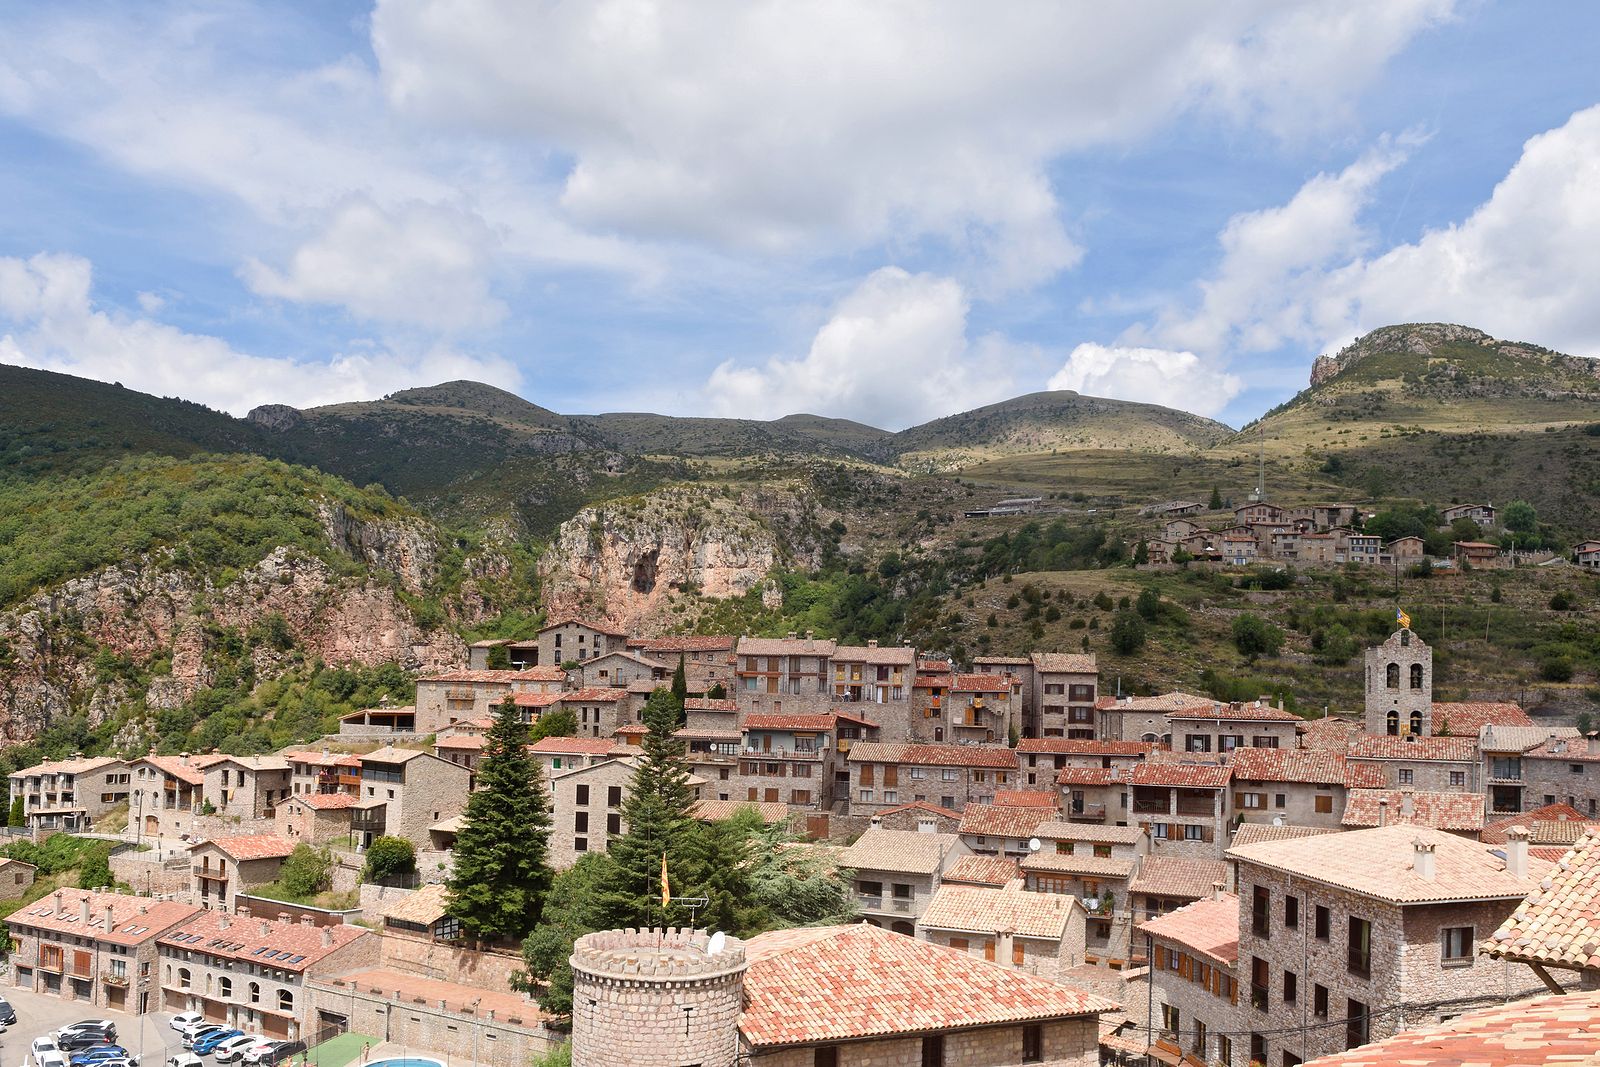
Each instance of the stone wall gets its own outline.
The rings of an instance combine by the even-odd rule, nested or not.
[[[149,860],[155,853],[124,852],[111,855],[108,863],[116,880],[132,887],[135,892],[148,895],[170,895],[185,901],[189,900],[191,887],[189,866],[187,862],[171,867]]]
[[[512,976],[525,968],[523,959],[519,952],[503,950],[476,950],[444,942],[436,942],[423,936],[385,931],[381,946],[381,966],[423,977],[459,982],[485,988],[510,989]]]
[[[1046,1067],[1094,1067],[1099,1063],[1098,1032],[1096,1016],[1042,1023],[1043,1059],[1023,1061],[1023,1026],[990,1027],[943,1034],[944,1056],[942,1062],[955,1067],[1011,1067],[1032,1061]],[[840,1065],[849,1067],[922,1067],[924,1041],[923,1037],[883,1039],[840,1046]],[[751,1061],[761,1067],[814,1067],[815,1047],[756,1052]]]
[[[522,1067],[561,1041],[541,1024],[536,1004],[528,1003],[526,1016],[496,1018],[493,1012],[474,1013],[398,997],[393,993],[374,992],[367,986],[352,987],[336,980],[315,980],[307,985],[313,1024],[331,1016],[347,1018],[350,1031],[443,1057],[495,1067]]]

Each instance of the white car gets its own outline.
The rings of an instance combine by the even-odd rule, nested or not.
[[[269,1040],[257,1035],[244,1034],[224,1041],[214,1049],[216,1063],[229,1063],[237,1061],[246,1050],[259,1045],[267,1044]]]
[[[200,1057],[192,1053],[185,1052],[172,1055],[166,1059],[164,1067],[203,1067],[203,1062]]]
[[[52,1051],[35,1053],[33,1059],[35,1067],[69,1067],[68,1060],[62,1052]]]
[[[173,1016],[169,1023],[172,1029],[181,1033],[185,1033],[204,1022],[204,1016],[198,1012],[183,1012]]]
[[[36,1060],[42,1055],[50,1053],[59,1053],[58,1047],[53,1037],[46,1036],[35,1039],[32,1043],[31,1051]]]

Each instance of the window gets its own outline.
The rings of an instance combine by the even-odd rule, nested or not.
[[[1449,774],[1449,782],[1451,786],[1465,786],[1465,771],[1451,771]]]
[[[1268,1052],[1266,1039],[1264,1035],[1253,1033],[1250,1036],[1250,1059],[1253,1063],[1266,1064]]]
[[[957,938],[953,937],[949,940],[948,945],[951,949],[965,953],[970,950],[970,940],[967,938]]]
[[[579,805],[587,805],[589,802],[589,786],[586,784],[580,784],[576,786],[576,803]]]
[[[1412,664],[1410,667],[1410,688],[1414,690],[1419,690],[1423,688],[1423,668],[1421,664]]]
[[[1262,938],[1270,937],[1270,890],[1264,886],[1257,885],[1253,888],[1252,911],[1252,932],[1254,936]]]
[[[941,773],[941,779],[944,781],[954,781],[958,780],[958,773],[956,769],[952,768],[944,768]]]
[[[813,1067],[838,1067],[839,1060],[838,1055],[838,1048],[834,1046],[820,1047],[814,1050]]]
[[[1252,957],[1251,974],[1251,1004],[1256,1010],[1264,1011],[1268,1010],[1269,998],[1269,968],[1268,961],[1259,957]]]
[[[1414,778],[1414,773],[1412,769],[1407,768],[1398,770],[1398,780],[1401,785],[1408,785],[1413,784]]]
[[[1314,797],[1314,808],[1315,812],[1325,814],[1332,813],[1333,809],[1333,799],[1332,795],[1318,794]]]
[[[921,1067],[943,1067],[945,1060],[944,1035],[930,1035],[923,1038],[922,1043]]]
[[[1326,1018],[1328,1014],[1329,1000],[1329,989],[1321,984],[1313,984],[1313,1014],[1319,1018]]]
[[[181,989],[188,989],[192,988],[190,971],[186,968],[180,968],[178,971],[178,984]]]
[[[893,895],[896,900],[909,900],[913,898],[913,888],[910,884],[896,883],[893,886]]]
[[[1203,1057],[1206,1047],[1206,1040],[1207,1028],[1203,1022],[1196,1020],[1195,1025],[1195,1034],[1191,1049]]]
[[[232,994],[232,980],[226,976],[219,978],[217,990],[219,996],[223,998],[231,998]]]
[[[898,790],[885,790],[883,796],[883,803],[892,804],[898,803]]]
[[[573,851],[580,853],[587,852],[587,839],[582,837],[574,838]]]
[[[1206,828],[1197,824],[1188,824],[1184,826],[1184,840],[1191,841],[1202,841],[1206,840]]]
[[[1021,1059],[1023,1063],[1038,1063],[1044,1060],[1043,1046],[1043,1027],[1039,1024],[1030,1024],[1022,1027],[1022,1055]]]
[[[1169,1004],[1163,1004],[1161,1009],[1162,1019],[1162,1029],[1167,1033],[1175,1035],[1181,1031],[1181,1014],[1179,1009]]]
[[[1218,1035],[1218,1062],[1225,1064],[1231,1064],[1232,1060],[1231,1047],[1231,1037]]]
[[[1298,982],[1296,973],[1285,971],[1283,977],[1283,986],[1282,999],[1285,1004],[1294,1004],[1297,1000]]]
[[[1191,735],[1186,736],[1186,752],[1202,752],[1207,753],[1211,751],[1211,739],[1209,735]]]
[[[260,1003],[260,987],[258,983],[252,982],[248,986],[248,997],[249,1003],[254,1004]]]
[[[859,800],[864,803],[870,803],[873,799],[873,790],[864,788],[859,790]]]
[[[608,836],[621,836],[620,814],[615,812],[606,815],[606,829]]]
[[[1368,1043],[1370,1039],[1370,1031],[1368,1009],[1366,1003],[1350,998],[1347,1002],[1347,1026],[1346,1045],[1347,1049],[1357,1047]]]
[[[872,897],[881,897],[883,892],[882,883],[878,881],[859,881],[859,890],[862,895]]]
[[[1351,916],[1349,920],[1347,961],[1349,970],[1352,974],[1367,978],[1370,974],[1371,950],[1371,924],[1366,920]]]
[[[1386,676],[1387,688],[1394,689],[1399,688],[1400,682],[1400,669],[1398,663],[1391,663],[1387,665]]]
[[[1294,929],[1298,927],[1299,898],[1291,895],[1286,895],[1284,901],[1284,910],[1283,923],[1286,928]]]
[[[1318,904],[1314,910],[1314,935],[1317,939],[1325,941],[1330,939],[1330,913],[1328,908]]]
[[[574,814],[574,830],[581,833],[588,831],[588,813],[584,811],[579,811]]]
[[[1274,796],[1274,807],[1281,809],[1286,808],[1286,794],[1282,793],[1276,793]]]
[[[279,990],[277,996],[277,1007],[280,1012],[291,1013],[294,1011],[294,1003],[292,991],[287,990]]]
[[[1265,808],[1265,794],[1253,792],[1238,792],[1235,799],[1238,807],[1253,810]]]
[[[1025,945],[1019,940],[1014,940],[1013,944],[1012,963],[1016,966],[1022,966],[1026,963],[1025,954]]]
[[[1093,851],[1093,855],[1097,858],[1106,858],[1108,859],[1112,857],[1112,846],[1109,844],[1095,844]]]
[[[1473,959],[1474,937],[1474,928],[1470,926],[1445,928],[1441,930],[1441,962],[1447,966],[1470,965]]]
[[[622,800],[622,787],[618,786],[610,786],[607,790],[607,803],[608,807],[620,807]]]

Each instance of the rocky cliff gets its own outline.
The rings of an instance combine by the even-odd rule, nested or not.
[[[1366,334],[1332,355],[1320,355],[1313,361],[1309,385],[1318,386],[1350,372],[1374,356],[1402,354],[1420,357],[1419,363],[1435,357],[1460,358],[1464,352],[1476,350],[1515,362],[1532,362],[1557,372],[1574,374],[1581,378],[1600,378],[1600,361],[1561,355],[1535,345],[1499,340],[1480,330],[1456,324],[1424,323],[1384,327]]]
[[[740,596],[762,583],[773,569],[782,566],[815,567],[818,561],[817,524],[832,517],[819,512],[798,487],[754,488],[669,487],[645,495],[585,508],[562,526],[538,567],[548,617],[572,613],[591,615],[636,632],[657,632],[667,624],[675,598],[691,594],[712,598]]]

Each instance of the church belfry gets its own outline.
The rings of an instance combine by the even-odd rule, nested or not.
[[[1365,651],[1365,732],[1375,734],[1432,736],[1431,716],[1433,700],[1432,649],[1407,627],[1397,631],[1381,644]]]

